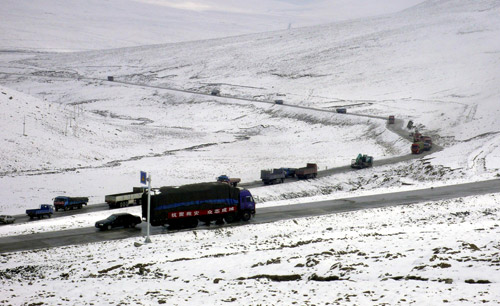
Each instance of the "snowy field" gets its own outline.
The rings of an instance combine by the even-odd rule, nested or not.
[[[500,2],[495,0],[428,1],[397,13],[298,29],[188,42],[70,53],[47,53],[28,48],[0,55],[0,214],[20,214],[59,195],[88,196],[91,204],[104,202],[104,195],[129,191],[138,184],[140,170],[151,173],[154,187],[211,181],[221,174],[242,178],[242,182],[258,181],[261,169],[302,166],[315,161],[321,170],[348,165],[359,152],[375,156],[375,161],[409,154],[411,141],[387,130],[386,116],[393,115],[405,122],[412,120],[443,149],[419,159],[304,181],[251,189],[259,207],[418,189],[500,177]],[[499,194],[481,196],[254,225],[175,232],[153,237],[154,244],[142,245],[143,238],[4,254],[0,258],[0,305],[157,305],[224,305],[232,303],[258,305],[380,305],[499,304]],[[101,212],[0,227],[0,237],[91,226],[110,213]],[[351,116],[286,106],[290,105],[330,110],[345,106],[349,113],[381,117]],[[168,90],[164,87],[206,94],[217,87],[226,98]],[[284,105],[244,101],[240,97],[261,101],[284,100]],[[139,206],[123,209],[139,215]],[[107,76],[114,76],[116,82],[106,81]]]
[[[151,237],[154,243],[143,245],[143,238],[138,238],[28,252],[5,254],[1,257],[1,303],[15,305],[154,305],[158,304],[177,305],[295,305],[470,305],[474,304],[493,305],[500,303],[500,245],[497,238],[500,233],[498,194],[482,196],[310,218],[291,220],[267,224],[232,227],[221,227],[214,230],[192,230]]]

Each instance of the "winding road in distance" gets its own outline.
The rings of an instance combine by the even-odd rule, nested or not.
[[[375,208],[405,205],[462,197],[473,195],[479,195],[491,193],[497,193],[500,189],[500,179],[432,188],[408,191],[373,195],[298,204],[263,208],[258,208],[256,216],[247,223],[241,222],[229,225],[220,225],[224,226],[240,226],[248,224],[257,224],[266,223],[289,219],[324,215]],[[100,231],[93,227],[17,236],[11,236],[0,238],[0,253],[15,252],[20,251],[80,244],[144,236],[146,225],[143,223],[136,228],[118,229],[107,231]],[[151,235],[166,234],[171,232],[162,227],[151,227]],[[217,229],[221,226],[212,225],[211,227],[200,226],[195,230],[204,230]],[[191,231],[195,229],[187,229]]]
[[[496,192],[500,186],[500,180],[493,180],[481,182],[428,189],[387,194],[299,204],[258,209],[256,217],[247,223],[251,224],[264,223],[288,219],[337,213],[371,208],[401,205],[479,194]],[[0,253],[78,244],[142,236],[145,231],[145,223],[134,229],[123,229],[108,231],[99,231],[93,227],[44,233],[0,238]],[[202,93],[194,91],[114,80],[109,83],[152,88],[208,96],[219,99],[229,99],[246,101],[256,103],[276,104],[273,101],[266,101],[228,96],[213,96],[208,93]],[[416,159],[443,149],[435,144],[432,150],[418,155],[409,154],[385,159],[375,159],[374,167]],[[109,210],[107,203],[87,205],[79,210],[66,211],[62,213],[55,213],[52,218],[62,217],[105,210]],[[351,113],[339,114],[335,111],[289,104],[285,104],[278,107],[289,107],[335,114],[341,116],[358,116],[386,120],[387,117]],[[327,169],[318,172],[318,178],[354,170],[349,165]],[[394,125],[387,125],[388,129],[404,138],[408,137],[403,120],[397,119]],[[37,77],[103,81],[102,79],[81,77],[36,76],[27,74],[3,73],[7,74]],[[241,184],[240,186],[250,189],[264,186],[260,180]],[[152,235],[170,232],[162,227],[152,227]],[[16,216],[16,223],[31,222],[25,214]],[[201,225],[198,229],[205,229],[218,228],[219,226],[206,227]],[[297,181],[297,179],[293,178],[285,180],[285,183]],[[244,225],[244,222],[225,226],[235,226]]]

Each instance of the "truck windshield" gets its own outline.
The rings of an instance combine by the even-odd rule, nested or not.
[[[246,196],[245,199],[246,203],[247,202],[255,203],[253,197],[251,196]]]

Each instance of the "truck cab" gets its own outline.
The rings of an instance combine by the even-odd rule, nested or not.
[[[249,190],[243,189],[241,189],[240,192],[239,196],[240,206],[240,210],[242,213],[242,219],[245,221],[249,220],[251,216],[255,214],[255,202]]]

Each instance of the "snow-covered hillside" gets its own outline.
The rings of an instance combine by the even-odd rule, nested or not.
[[[72,51],[97,50],[133,46],[198,40],[261,32],[281,30],[291,27],[299,27],[390,13],[415,5],[424,0],[388,0],[368,2],[364,0],[334,1],[317,0],[304,2],[300,1],[262,0],[245,1],[241,0],[197,0],[193,1],[173,0],[87,0],[83,1],[79,0],[3,0],[0,9],[0,50],[19,50],[67,52]]]
[[[500,162],[500,39],[500,2],[496,0],[428,0],[415,7],[390,15],[297,29],[199,41],[75,53],[43,53],[35,50],[43,45],[34,43],[32,51],[0,52],[0,214],[20,214],[59,195],[90,196],[90,204],[102,203],[106,194],[129,191],[139,182],[139,170],[152,174],[153,187],[210,181],[222,173],[241,178],[243,182],[258,180],[261,169],[317,163],[320,169],[345,166],[359,153],[374,155],[376,161],[409,154],[410,140],[388,130],[385,118],[393,114],[404,125],[410,119],[442,149],[423,158],[313,179],[251,189],[258,206],[269,206],[422,188],[499,177]],[[262,304],[337,305],[410,304],[424,305],[499,304],[498,193],[465,198],[260,224],[171,232],[153,237],[153,244],[142,245],[143,238],[4,254],[0,258],[0,304],[59,305],[144,304],[193,305]],[[86,227],[108,214],[104,211],[0,227],[0,237]],[[107,28],[98,24],[89,31],[99,44],[110,36]],[[56,36],[71,35],[63,29],[64,19],[50,25]],[[81,40],[92,46],[94,40],[78,37],[66,41],[68,50]],[[116,4],[112,1],[89,1],[89,7]],[[217,87],[225,97],[195,94],[208,93]],[[11,30],[1,39],[12,40],[17,36]],[[348,115],[334,112],[337,107],[346,107]],[[139,214],[139,206],[121,210]],[[287,106],[291,105],[333,111],[329,112]],[[276,99],[284,99],[284,106],[271,103]],[[138,43],[130,37],[123,45]],[[13,6],[10,0],[0,10]],[[187,90],[173,91],[161,87]]]
[[[185,89],[206,93],[217,87],[225,95],[263,100],[283,99],[287,104],[333,110],[338,106],[348,107],[348,112],[385,117],[392,113],[405,121],[411,119],[445,149],[431,156],[430,162],[445,174],[432,178],[442,182],[444,177],[464,180],[493,177],[500,167],[499,130],[500,95],[498,66],[500,47],[500,7],[496,1],[429,1],[400,13],[387,16],[285,31],[183,43],[65,54],[5,54],[1,56],[4,116],[2,141],[9,149],[2,152],[3,185],[12,186],[1,195],[9,199],[10,211],[22,211],[24,207],[48,201],[58,193],[83,194],[91,196],[94,202],[102,202],[103,194],[127,190],[136,184],[137,171],[144,170],[153,173],[157,185],[171,185],[210,180],[222,173],[239,176],[246,182],[258,179],[260,169],[285,166],[298,166],[314,161],[323,169],[347,164],[359,152],[370,153],[377,159],[409,153],[409,140],[402,140],[386,130],[384,120],[324,113],[228,99],[223,99],[126,84],[119,82]],[[407,174],[411,179],[424,180],[421,163],[413,162]],[[29,203],[14,190],[27,185],[38,190]],[[354,186],[371,181],[369,171],[355,179]],[[390,186],[401,186],[403,182],[387,171]],[[94,182],[93,176],[114,178],[105,184]],[[26,114],[27,136],[20,137],[23,119]],[[24,176],[32,172],[39,174],[36,178]],[[112,74],[117,82],[105,81]]]

